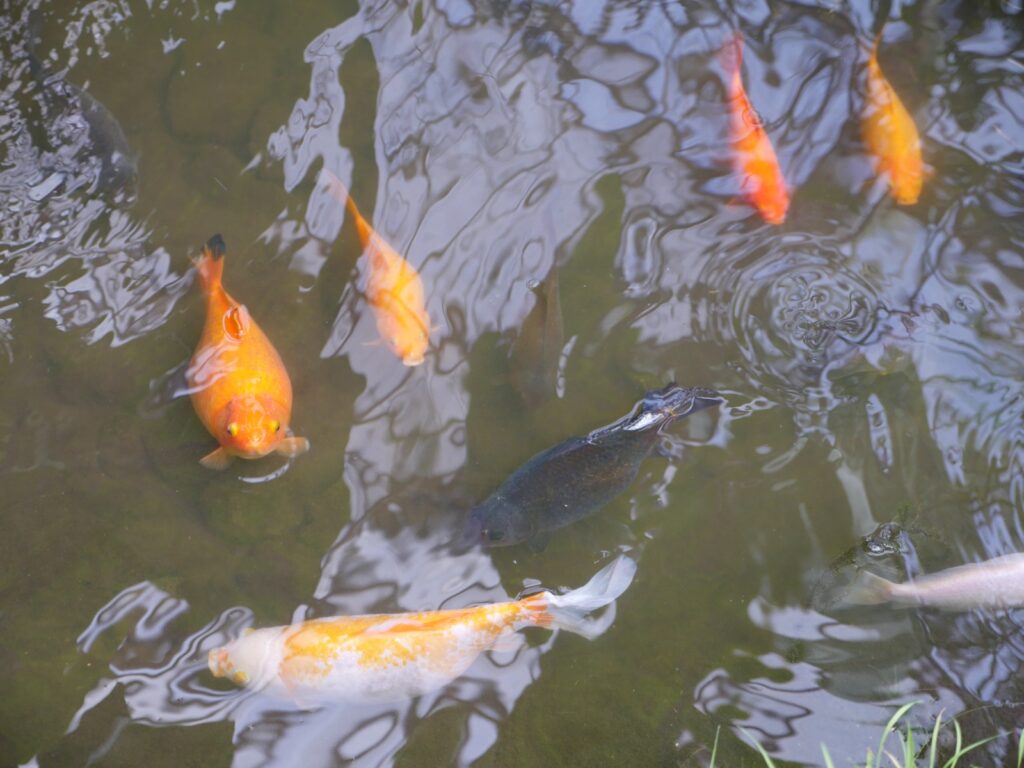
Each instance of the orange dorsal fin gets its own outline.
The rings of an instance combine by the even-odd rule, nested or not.
[[[251,318],[245,305],[235,304],[224,313],[223,320],[223,326],[226,334],[237,341],[241,341],[244,337],[251,326]]]
[[[226,247],[221,235],[216,234],[207,241],[203,248],[202,254],[196,259],[195,264],[201,287],[206,294],[212,293],[221,288],[224,259]]]
[[[344,204],[354,219],[361,242],[365,248],[374,233],[372,228],[360,213],[344,183],[330,170],[324,168],[320,171],[326,180],[332,195],[340,202]]]

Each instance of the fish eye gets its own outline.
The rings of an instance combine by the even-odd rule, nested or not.
[[[227,427],[227,431],[228,435],[232,437],[236,437],[239,431],[239,427],[237,423],[231,422]]]
[[[497,542],[502,540],[506,537],[503,531],[494,529],[485,529],[483,533],[489,541],[493,542]]]
[[[275,433],[279,432],[281,427],[281,423],[275,419],[270,422],[271,430]]]

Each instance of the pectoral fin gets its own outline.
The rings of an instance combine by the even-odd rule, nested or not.
[[[543,551],[549,543],[551,535],[549,531],[540,531],[532,536],[527,542],[527,545],[530,550],[535,553],[539,553]]]
[[[205,456],[200,460],[200,464],[208,469],[223,470],[227,468],[232,463],[232,457],[223,447],[219,447]]]
[[[310,446],[309,440],[303,437],[287,437],[282,439],[275,449],[275,452],[284,456],[293,458],[308,451]]]
[[[514,655],[518,653],[526,644],[525,638],[521,634],[514,632],[506,632],[497,637],[491,647],[492,651]]]
[[[238,341],[242,340],[250,328],[251,322],[251,318],[245,305],[238,304],[232,307],[225,312],[223,319],[224,330],[229,336]]]

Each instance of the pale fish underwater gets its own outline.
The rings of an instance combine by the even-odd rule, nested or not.
[[[613,602],[630,586],[637,567],[631,558],[622,555],[591,578],[587,584],[561,596],[545,591],[517,600],[460,609],[411,613],[322,618],[291,625],[253,630],[222,647],[211,650],[207,660],[212,673],[277,698],[289,699],[300,707],[311,707],[337,701],[402,700],[442,687],[464,673],[483,651],[489,650],[521,628],[532,626],[564,629],[592,639],[606,630],[609,622],[588,618],[588,614]]]
[[[863,605],[890,603],[901,607],[923,606],[955,611],[975,609],[1004,609],[1024,606],[1024,553],[1015,553],[980,562],[962,565],[939,571],[902,583],[891,582],[868,571],[859,572],[847,595],[847,602]]]

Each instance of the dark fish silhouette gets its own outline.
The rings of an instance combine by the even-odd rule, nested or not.
[[[629,486],[637,474],[641,463],[652,451],[663,427],[681,417],[721,403],[722,399],[710,390],[682,387],[672,384],[665,388],[647,393],[629,415],[582,438],[574,437],[535,456],[518,469],[489,497],[470,511],[466,529],[466,539],[490,546],[504,546],[526,541],[536,550],[543,548],[551,531],[568,525],[593,513]]]
[[[54,147],[59,162],[53,170],[54,188],[59,185],[59,178],[68,186],[69,180],[64,177],[88,174],[92,177],[91,190],[111,195],[115,203],[126,205],[134,203],[137,192],[137,159],[130,149],[122,127],[110,111],[87,91],[56,74],[49,74],[36,52],[42,29],[41,11],[37,8],[29,14],[26,50],[30,73],[39,90],[46,126],[47,141]]]
[[[564,329],[560,302],[557,266],[553,268],[544,282],[531,286],[535,299],[535,304],[522,323],[519,333],[510,350],[511,374],[512,382],[527,406],[535,407],[556,393],[559,363],[564,342]]]

